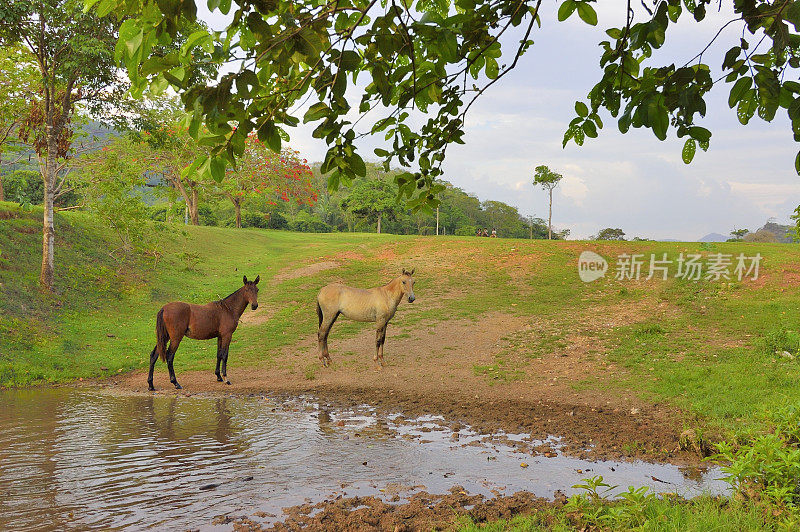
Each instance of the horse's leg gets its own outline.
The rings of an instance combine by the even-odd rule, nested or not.
[[[173,364],[175,354],[184,335],[181,335],[174,338],[171,338],[169,348],[166,355],[166,360],[170,377],[170,382],[174,385],[176,389],[181,389],[182,387],[178,382],[175,375]]]
[[[157,347],[153,349],[150,355],[150,361],[148,379],[148,387],[150,391],[155,391],[153,380],[154,367],[158,357],[157,351]]]
[[[379,322],[376,334],[376,352],[374,358],[375,361],[379,363],[379,367],[382,369],[384,364],[383,363],[383,346],[385,341],[386,329],[389,322]]]
[[[229,350],[229,346],[233,335],[228,335],[222,338],[223,349],[222,368],[222,376],[228,386],[231,384],[227,377],[227,365]]]
[[[223,380],[220,373],[220,365],[223,359],[224,351],[222,337],[217,337],[218,341],[217,357],[215,374],[218,382],[222,382]]]
[[[329,354],[327,340],[332,327],[341,312],[337,312],[331,317],[324,318],[322,323],[318,332],[318,337],[319,357],[324,367],[328,367],[331,359]]]

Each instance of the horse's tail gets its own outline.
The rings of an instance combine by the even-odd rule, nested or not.
[[[322,326],[321,325],[323,320],[323,314],[318,300],[317,299],[316,305],[316,309],[318,317],[319,322],[318,324],[318,328]]]
[[[169,334],[166,327],[163,316],[164,311],[163,308],[158,312],[157,317],[156,328],[157,344],[155,349],[162,361],[166,361],[166,345],[169,338]]]

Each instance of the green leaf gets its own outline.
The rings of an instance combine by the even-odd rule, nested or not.
[[[692,138],[688,138],[685,143],[682,152],[682,157],[685,164],[690,164],[695,154],[696,150],[696,141]]]
[[[558,10],[558,21],[565,21],[575,10],[577,6],[575,0],[564,0]]]
[[[730,108],[733,108],[741,99],[746,92],[751,88],[752,84],[752,78],[748,77],[742,77],[735,83],[730,92],[728,103]]]
[[[104,17],[110,13],[116,6],[116,0],[100,0],[97,10],[97,15],[100,17]]]
[[[585,120],[582,125],[582,128],[586,135],[591,138],[596,138],[598,135],[596,127],[594,123],[590,120]]]
[[[194,32],[188,37],[186,41],[182,47],[182,51],[184,55],[188,53],[192,48],[199,45],[205,48],[209,44],[211,44],[212,39],[208,32],[204,30],[199,30]]]
[[[357,153],[353,153],[349,159],[349,164],[351,168],[356,175],[360,177],[366,177],[366,166],[363,160]]]
[[[577,8],[578,14],[581,19],[588,24],[592,26],[596,26],[598,21],[596,12],[592,6],[586,2],[582,2],[577,4]]]
[[[310,107],[304,116],[303,121],[305,123],[318,120],[328,115],[331,111],[327,104],[323,102],[318,102]]]
[[[574,130],[574,137],[575,141],[578,146],[582,146],[584,142],[585,137],[583,129],[579,127],[575,127]]]
[[[799,151],[796,157],[795,162],[795,167],[796,171],[800,176],[800,151]]]
[[[699,126],[694,126],[689,128],[689,132],[690,136],[700,142],[708,142],[711,136],[711,132],[707,129]]]
[[[757,103],[754,89],[750,89],[746,95],[740,100],[737,109],[737,116],[741,124],[746,125],[756,112],[757,108]]]
[[[190,165],[184,167],[181,171],[181,177],[185,179],[186,178],[196,174],[201,166],[209,164],[208,163],[209,156],[204,156],[196,158]]]
[[[662,141],[666,139],[666,135],[669,124],[669,115],[667,110],[664,106],[651,103],[648,107],[648,115],[650,122],[650,126],[658,139]]]
[[[273,121],[267,121],[259,128],[257,134],[259,139],[266,144],[273,151],[277,153],[280,152],[281,146],[281,138],[277,127]]]
[[[589,113],[588,107],[587,107],[585,103],[579,101],[575,103],[575,110],[578,115],[583,118],[587,117]]]
[[[142,43],[143,37],[143,31],[140,29],[137,33],[133,35],[125,41],[125,43],[128,53],[128,55],[132,57],[136,55]]]
[[[217,182],[221,182],[225,176],[226,164],[226,160],[221,157],[215,157],[211,159],[210,168],[212,178]]]
[[[486,60],[486,70],[485,68],[486,76],[490,79],[496,79],[499,74],[499,67],[497,61],[491,57],[487,57]]]
[[[85,0],[84,3],[83,11],[84,13],[88,13],[91,9],[99,0]]]

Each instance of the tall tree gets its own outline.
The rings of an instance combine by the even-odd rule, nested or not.
[[[547,166],[541,165],[535,168],[534,180],[533,181],[534,186],[539,186],[548,191],[549,195],[548,237],[548,239],[552,239],[552,210],[553,190],[557,187],[563,176],[560,174],[551,170]]]
[[[397,195],[390,184],[384,181],[361,179],[355,183],[342,203],[342,209],[354,215],[362,216],[371,222],[377,222],[377,233],[381,234],[381,228],[384,217],[394,218],[401,209],[397,201]]]
[[[117,37],[115,21],[109,18],[99,18],[93,13],[84,13],[82,3],[76,0],[18,0],[0,6],[0,46],[20,45],[25,49],[38,68],[37,91],[40,97],[31,103],[29,112],[19,127],[21,139],[29,143],[36,153],[44,186],[42,263],[39,282],[45,290],[54,290],[54,248],[55,244],[54,201],[62,191],[66,175],[63,161],[69,154],[72,140],[71,121],[77,105],[94,106],[105,100],[108,89],[118,82],[116,66],[113,55]]]
[[[15,133],[23,119],[28,113],[30,102],[36,98],[36,90],[37,72],[31,56],[20,45],[11,45],[0,48],[0,165],[4,163],[9,149],[14,143]],[[0,202],[5,200],[4,191],[2,183],[2,172],[0,168]]]

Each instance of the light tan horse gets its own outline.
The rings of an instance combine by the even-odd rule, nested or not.
[[[326,368],[330,362],[327,341],[328,335],[334,323],[340,314],[352,320],[362,322],[377,322],[375,361],[383,368],[383,347],[388,323],[394,315],[399,304],[405,296],[409,303],[415,301],[413,271],[409,272],[403,269],[401,275],[384,286],[370,289],[353,288],[337,283],[329,284],[321,289],[317,298],[317,312],[319,320],[318,343],[320,360]]]

